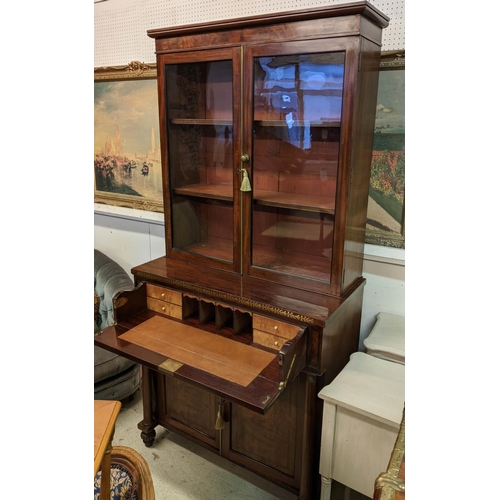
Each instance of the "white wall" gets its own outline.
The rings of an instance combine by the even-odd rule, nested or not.
[[[107,255],[121,265],[133,279],[130,269],[135,266],[165,255],[163,214],[142,211],[125,208],[94,204],[94,247]]]
[[[154,40],[146,35],[147,30],[183,24],[189,24],[261,14],[314,8],[337,4],[348,3],[354,0],[247,0],[243,1],[223,0],[107,0],[94,4],[94,65],[98,67],[103,66],[126,65],[134,60],[146,63],[154,63],[156,59],[154,52]],[[371,4],[380,10],[390,18],[389,26],[384,29],[382,36],[382,50],[387,51],[404,49],[405,32],[404,7],[404,0],[372,0]]]
[[[365,255],[363,269],[363,275],[366,279],[364,293],[362,319],[360,337],[360,350],[364,350],[362,343],[374,325],[376,316],[380,311],[405,316],[405,259],[404,250],[387,248],[371,245],[365,245]]]
[[[94,5],[94,66],[126,65],[134,60],[149,63],[155,62],[154,41],[145,34],[148,29],[159,28],[171,25],[197,23],[211,20],[261,14],[269,12],[303,9],[342,3],[350,0],[248,0],[244,2],[236,2],[229,0],[192,0],[188,2],[181,0],[109,0]],[[94,209],[94,246],[114,259],[128,271],[133,267],[165,254],[163,234],[164,226],[162,214],[95,204]],[[403,250],[370,245],[365,246],[364,276],[367,280],[364,292],[363,312],[359,348],[363,350],[362,342],[373,326],[377,312],[388,312],[405,316],[405,259]],[[373,0],[372,4],[390,17],[390,26],[383,31],[382,50],[395,50],[404,49],[404,0]]]

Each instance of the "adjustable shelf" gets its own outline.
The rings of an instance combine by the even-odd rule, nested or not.
[[[333,215],[335,210],[335,199],[331,197],[314,196],[295,193],[289,193],[260,190],[254,190],[253,195],[254,203],[266,206],[315,212],[320,212]],[[200,184],[194,184],[174,189],[174,193],[178,195],[213,199],[232,202],[233,198],[233,190],[232,186],[226,185]]]
[[[303,127],[307,126],[314,127],[322,127],[326,128],[331,127],[340,127],[341,123],[340,120],[330,120],[294,120],[292,125]],[[289,127],[287,120],[256,120],[254,123],[263,127]]]
[[[195,118],[174,118],[170,120],[173,125],[205,125],[207,126],[218,125],[232,126],[233,124],[232,119],[217,119]],[[294,120],[293,124],[297,126],[326,127],[340,127],[341,123],[340,120]],[[255,120],[254,124],[264,127],[289,127],[287,120]]]
[[[175,125],[199,125],[214,126],[216,125],[221,126],[225,125],[226,126],[232,126],[233,123],[231,119],[216,119],[194,118],[175,118],[171,119],[171,123]]]

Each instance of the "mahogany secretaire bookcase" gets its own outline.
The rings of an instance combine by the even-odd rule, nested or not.
[[[119,293],[114,300],[115,323],[94,337],[96,344],[142,364],[144,419],[139,424],[146,447],[153,444],[158,424],[189,437],[234,462],[298,493],[301,499],[312,499],[318,496],[322,402],[316,394],[340,372],[358,346],[364,280],[362,266],[382,31],[389,19],[366,1],[298,11],[149,30],[156,43],[165,222],[166,256],[133,268],[136,289]]]

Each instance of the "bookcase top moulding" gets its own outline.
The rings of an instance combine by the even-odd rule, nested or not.
[[[153,29],[147,31],[148,36],[152,38],[185,35],[192,35],[198,33],[211,32],[220,30],[249,28],[258,25],[268,25],[276,23],[318,19],[324,19],[330,17],[334,17],[345,16],[355,14],[361,14],[366,17],[377,23],[380,27],[385,28],[389,25],[389,17],[384,14],[370,3],[363,1],[308,9],[280,12],[220,20],[211,22],[197,23]]]

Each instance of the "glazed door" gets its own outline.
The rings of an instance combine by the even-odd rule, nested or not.
[[[160,56],[158,66],[160,115],[161,125],[166,131],[166,139],[162,145],[164,160],[164,184],[167,256],[206,264],[212,267],[240,272],[239,192],[235,174],[236,152],[239,148],[240,126],[239,106],[240,94],[240,49],[223,49]]]
[[[245,248],[249,249],[244,264],[244,273],[257,277],[261,277],[320,291],[329,291],[332,283],[332,265],[336,251],[335,242],[336,205],[339,171],[341,163],[341,136],[345,97],[344,90],[346,51],[340,43],[313,42],[291,43],[251,48],[245,51],[245,72],[252,76],[245,78],[245,102],[253,104],[246,119],[243,149],[248,155],[247,169],[252,187],[252,192],[243,193],[246,216]]]

